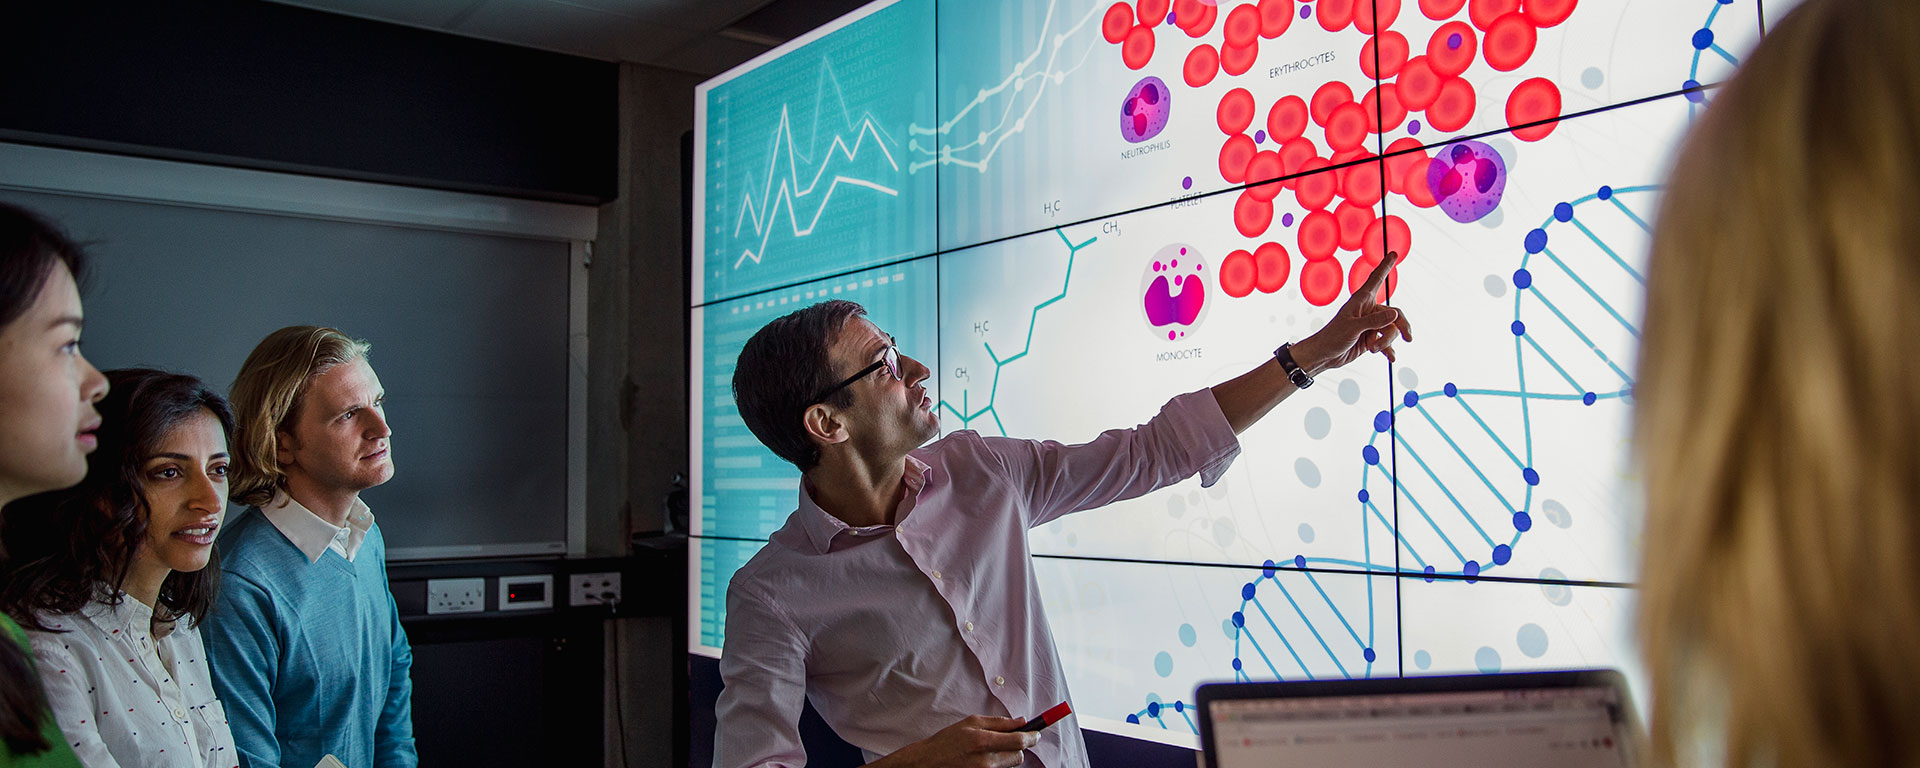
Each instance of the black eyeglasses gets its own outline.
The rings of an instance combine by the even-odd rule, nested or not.
[[[821,393],[809,402],[809,406],[823,402],[834,394],[877,370],[884,368],[896,380],[903,380],[903,373],[900,365],[897,346],[890,344],[882,352],[881,358],[853,375]]]

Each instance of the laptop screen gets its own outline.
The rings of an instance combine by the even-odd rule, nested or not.
[[[1628,717],[1617,689],[1607,686],[1274,698],[1221,699],[1211,702],[1212,748],[1208,763],[1219,768],[1261,768],[1326,765],[1359,767],[1420,765],[1426,768],[1485,768],[1489,765],[1564,768],[1624,768],[1633,764]]]

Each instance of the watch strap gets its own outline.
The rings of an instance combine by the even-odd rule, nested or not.
[[[1291,382],[1299,389],[1304,389],[1312,385],[1314,379],[1296,363],[1291,353],[1292,342],[1280,346],[1274,353],[1274,357],[1278,361]]]

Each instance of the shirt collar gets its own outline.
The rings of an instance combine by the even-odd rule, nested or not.
[[[801,526],[817,554],[829,553],[833,538],[844,532],[862,534],[889,529],[896,526],[886,524],[857,528],[852,527],[823,509],[812,499],[807,480],[803,477],[800,487],[797,515]],[[906,458],[906,467],[903,478],[908,487],[907,497],[901,501],[903,509],[910,509],[913,501],[926,485],[930,465],[909,454]]]
[[[136,637],[151,635],[154,615],[153,609],[124,592],[117,592],[102,585],[96,592],[96,599],[89,601],[80,611],[81,615],[107,630],[132,633]]]
[[[312,563],[317,562],[337,537],[347,536],[356,544],[372,526],[372,515],[368,506],[361,500],[356,498],[348,514],[348,526],[335,526],[319,517],[283,491],[278,489],[269,503],[261,508],[262,514]]]

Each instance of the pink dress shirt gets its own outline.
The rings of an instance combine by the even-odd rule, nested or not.
[[[909,454],[897,524],[852,528],[819,508],[802,486],[797,510],[730,582],[721,670],[725,687],[718,701],[715,768],[805,765],[798,729],[804,695],[840,737],[862,749],[872,761],[974,714],[1028,718],[1070,698],[1030,560],[1027,530],[1067,514],[1136,497],[1198,473],[1210,487],[1239,453],[1238,441],[1209,389],[1176,397],[1144,426],[1107,431],[1083,445],[982,436],[972,431],[958,431]],[[1089,763],[1076,718],[1070,718],[1044,731],[1025,764],[1057,768],[1082,768]]]

